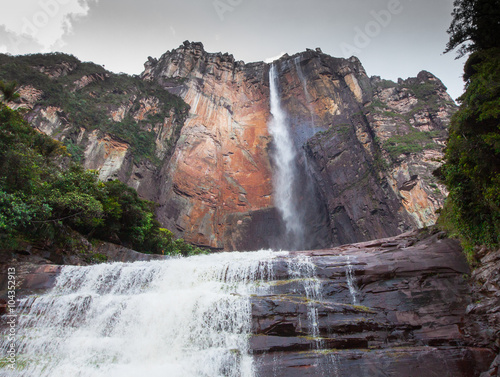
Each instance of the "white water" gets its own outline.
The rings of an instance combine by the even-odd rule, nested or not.
[[[276,150],[273,156],[273,160],[276,170],[274,176],[275,204],[283,219],[287,230],[287,235],[295,241],[294,243],[299,249],[304,239],[304,227],[302,221],[302,216],[298,210],[296,201],[294,197],[294,185],[299,183],[296,182],[296,160],[297,154],[295,146],[289,130],[286,114],[282,107],[279,92],[279,83],[276,66],[272,63],[269,74],[270,86],[270,99],[271,113],[273,117],[269,125],[269,131],[274,141]]]
[[[348,285],[353,304],[354,305],[358,305],[357,294],[358,296],[358,291],[356,287],[356,284],[354,274],[354,269],[351,263],[350,257],[348,255],[347,257],[346,274],[346,278]]]
[[[321,283],[316,274],[316,267],[313,263],[310,257],[303,255],[298,255],[294,261],[288,267],[288,273],[292,279],[300,279],[308,301],[307,305],[308,309],[308,320],[310,324],[309,335],[315,339],[315,346],[317,349],[321,348],[321,343],[319,339],[320,334],[317,303],[322,300]]]
[[[287,254],[262,251],[254,253],[229,253],[152,262],[105,264],[88,267],[64,267],[54,289],[42,296],[32,296],[20,301],[17,364],[25,366],[19,371],[6,375],[32,377],[135,377],[139,376],[158,377],[254,377],[254,367],[248,348],[251,320],[250,294],[264,294],[269,285],[261,283],[272,279],[272,262],[277,256]],[[7,346],[2,339],[0,348],[3,352]]]
[[[302,254],[290,255],[286,252],[259,251],[250,253],[224,253],[163,261],[105,264],[86,267],[64,266],[55,287],[43,295],[35,295],[21,299],[18,305],[17,350],[17,371],[0,370],[0,376],[49,377],[257,377],[256,366],[249,349],[251,330],[251,298],[255,295],[262,297],[278,294],[281,284],[277,285],[274,270],[275,262],[286,263],[287,276],[278,276],[295,282],[295,288],[287,293],[307,299],[308,335],[315,340],[311,347],[317,350],[325,349],[319,326],[318,309],[323,301],[321,280],[317,277],[316,266],[311,257]],[[339,256],[336,262],[344,268],[353,304],[358,303],[353,264],[349,257]],[[322,376],[338,376],[339,357],[333,354],[318,364]],[[4,354],[11,343],[4,336],[0,341],[0,351]],[[281,374],[280,356],[276,354],[274,369]]]

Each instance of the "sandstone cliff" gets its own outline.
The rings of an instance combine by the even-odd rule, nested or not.
[[[417,77],[395,83],[375,77],[369,78],[357,59],[336,59],[317,51],[307,51],[292,57],[284,56],[275,63],[279,69],[280,95],[289,117],[289,122],[299,154],[303,180],[313,179],[320,205],[312,205],[303,191],[297,195],[297,200],[303,201],[305,223],[312,240],[307,246],[311,248],[394,235],[409,230],[433,224],[445,196],[445,190],[432,175],[432,171],[439,166],[448,123],[456,107],[441,82],[428,72],[421,72]],[[201,43],[187,43],[166,53],[158,60],[150,58],[141,76],[144,80],[157,82],[167,90],[181,96],[192,108],[168,170],[160,214],[163,221],[176,226],[189,239],[202,244],[229,249],[248,249],[273,246],[273,235],[278,239],[283,227],[273,205],[271,178],[273,171],[268,157],[274,148],[265,124],[270,120],[269,97],[269,65],[263,63],[245,64],[226,54],[212,54],[205,52]]]
[[[97,169],[102,180],[117,178],[137,189],[141,196],[158,203],[157,215],[162,224],[190,242],[215,249],[236,250],[289,247],[284,236],[284,225],[274,203],[272,154],[275,147],[267,129],[270,120],[269,65],[262,62],[247,64],[235,60],[232,55],[206,52],[201,43],[186,42],[178,48],[168,52],[158,59],[149,58],[140,77],[113,74],[92,63],[82,63],[72,56],[58,54],[15,57],[0,55],[0,79],[20,82],[21,103],[13,105],[27,108],[27,117],[36,128],[62,141],[74,158],[81,160],[87,168]],[[440,163],[448,123],[455,106],[441,82],[429,72],[396,83],[368,76],[357,59],[335,59],[317,50],[309,50],[291,57],[286,55],[275,62],[278,73],[280,95],[297,151],[298,188],[295,199],[309,239],[302,247],[316,248],[395,235],[405,231],[433,224],[446,193],[431,173]]]

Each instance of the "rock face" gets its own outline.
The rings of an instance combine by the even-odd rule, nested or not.
[[[500,352],[500,250],[490,250],[483,248],[478,251],[478,266],[473,272],[470,279],[470,284],[472,288],[471,304],[467,308],[467,315],[468,319],[467,324],[464,329],[464,333],[469,341],[477,347],[489,347],[493,349],[497,352]],[[500,353],[490,367],[489,371],[480,376],[483,377],[500,376]]]
[[[442,157],[441,149],[446,138],[446,126],[456,108],[441,82],[428,72],[421,72],[417,77],[395,83],[375,77],[369,78],[357,58],[338,59],[313,51],[308,51],[290,58],[284,57],[278,62],[282,77],[283,101],[288,110],[291,123],[299,140],[305,140],[304,148],[323,197],[327,204],[331,231],[334,245],[396,235],[405,231],[433,224],[437,218],[435,211],[443,204],[445,190],[432,175]]]
[[[252,301],[252,327],[254,335],[251,340],[251,346],[256,362],[258,376],[426,376],[431,375],[454,376],[477,376],[488,369],[495,356],[492,350],[475,345],[464,335],[463,330],[467,323],[466,310],[470,303],[469,288],[466,276],[470,271],[457,242],[436,235],[422,239],[414,233],[387,239],[310,252],[297,252],[304,260],[303,268],[311,269],[310,279],[296,279],[285,258],[274,266],[273,293],[255,296]]]
[[[206,52],[201,43],[186,42],[178,48],[167,52],[158,59],[149,58],[140,78],[113,74],[96,65],[80,62],[72,56],[62,55],[11,57],[0,54],[0,79],[20,82],[21,103],[14,105],[29,109],[27,117],[37,129],[62,141],[70,153],[88,168],[98,170],[101,180],[118,179],[137,189],[140,195],[159,204],[157,214],[162,224],[191,243],[216,249],[241,250],[283,247],[284,224],[274,204],[272,154],[275,146],[268,132],[270,109],[269,64],[237,62],[232,55]],[[294,198],[303,213],[305,231],[310,237],[306,247],[314,249],[389,236],[433,224],[446,193],[431,173],[440,163],[448,123],[455,106],[441,82],[430,73],[423,71],[415,78],[393,82],[368,76],[357,58],[337,59],[317,51],[309,50],[293,56],[286,55],[274,62],[278,75],[280,97],[295,144],[300,187]],[[18,64],[23,64],[37,76],[37,80],[19,75]]]
[[[162,172],[164,178],[159,210],[160,220],[181,232],[185,238],[193,242],[215,248],[235,249],[241,246],[239,240],[245,234],[237,230],[238,226],[273,218],[273,216],[260,216],[262,211],[272,210],[272,193],[271,170],[268,154],[269,137],[267,127],[269,112],[269,89],[264,84],[267,78],[267,67],[264,63],[247,64],[235,61],[231,54],[209,54],[205,52],[201,43],[185,43],[182,47],[165,54],[157,61],[150,59],[145,65],[146,69],[141,76],[145,81],[155,81],[171,92],[179,95],[191,106],[190,115],[186,121],[170,165]],[[268,234],[252,234],[263,241]],[[255,243],[255,247],[266,246]]]
[[[394,83],[375,77],[369,78],[357,59],[336,59],[317,51],[308,51],[291,57],[285,56],[275,62],[279,71],[280,97],[289,116],[289,123],[299,155],[301,166],[306,166],[315,183],[325,209],[316,214],[316,221],[309,215],[307,223],[317,221],[316,227],[329,244],[339,244],[395,235],[405,231],[433,224],[445,195],[444,188],[437,183],[431,172],[438,167],[447,126],[455,106],[441,82],[430,73],[422,72],[415,78]],[[182,232],[186,239],[224,249],[248,249],[272,246],[271,235],[279,233],[283,226],[273,206],[272,175],[269,153],[273,147],[266,124],[269,120],[269,66],[263,63],[245,64],[226,54],[212,54],[205,52],[201,43],[187,43],[166,53],[158,60],[150,58],[141,77],[145,80],[156,82],[171,92],[180,95],[192,108],[174,155],[173,162],[166,171],[165,193],[160,200],[162,221]],[[264,218],[267,226],[260,226]]]

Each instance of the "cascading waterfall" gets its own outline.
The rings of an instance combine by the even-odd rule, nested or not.
[[[12,376],[34,377],[96,377],[100,376],[113,377],[143,376],[154,377],[217,377],[254,377],[252,358],[248,351],[248,339],[251,323],[250,294],[262,293],[266,286],[258,282],[272,280],[272,260],[283,253],[263,251],[253,253],[229,253],[152,262],[105,264],[88,267],[64,267],[54,288],[45,295],[28,297],[19,302],[19,343],[17,364],[24,367]],[[0,348],[4,351],[7,345],[3,339]]]
[[[358,293],[355,283],[354,273],[354,269],[352,265],[351,260],[349,256],[347,256],[346,274],[346,278],[348,285],[349,290],[352,298],[353,305],[357,305],[358,303],[357,297]]]
[[[249,340],[252,328],[252,296],[273,296],[280,288],[279,279],[292,279],[300,289],[294,293],[308,300],[308,335],[317,340],[314,345],[315,350],[323,347],[320,336],[317,305],[322,301],[321,283],[316,274],[316,267],[311,258],[302,254],[291,255],[287,252],[260,251],[247,253],[226,253],[149,262],[102,264],[93,266],[64,266],[53,289],[42,295],[34,295],[22,298],[18,304],[17,364],[19,368],[16,372],[1,371],[0,376],[39,377],[133,377],[137,376],[160,377],[253,377],[257,375],[253,357],[249,351]],[[283,265],[284,260],[286,265],[287,276],[275,277],[275,264]],[[0,339],[0,349],[3,353],[10,344],[5,337]],[[336,368],[336,361],[332,359],[324,368]],[[324,375],[335,375],[326,370]]]
[[[273,161],[276,169],[274,178],[275,200],[275,204],[281,215],[285,224],[288,238],[291,238],[291,243],[295,249],[300,249],[304,244],[304,229],[302,217],[295,201],[294,189],[299,182],[296,182],[297,172],[296,160],[297,154],[295,146],[288,127],[286,114],[282,107],[279,92],[279,85],[276,65],[272,64],[270,70],[269,76],[270,86],[270,99],[271,113],[273,117],[269,126],[269,131],[274,141],[276,150],[273,156]]]

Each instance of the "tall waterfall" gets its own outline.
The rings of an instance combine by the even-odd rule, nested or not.
[[[159,377],[198,377],[202,376],[249,377],[254,376],[252,356],[248,352],[249,335],[251,328],[251,313],[250,296],[266,289],[265,282],[272,280],[272,261],[278,256],[285,254],[262,251],[253,253],[228,253],[163,261],[107,264],[85,267],[64,266],[54,289],[44,295],[25,298],[20,303],[17,363],[23,367],[11,376],[35,377],[134,377],[138,376]],[[6,341],[0,339],[2,352],[7,346]]]
[[[304,244],[304,230],[303,217],[298,207],[297,196],[294,192],[297,186],[300,182],[297,181],[298,171],[296,160],[297,156],[297,151],[288,127],[286,114],[282,107],[279,92],[279,83],[276,65],[272,64],[269,74],[270,88],[270,101],[271,113],[273,117],[269,125],[269,131],[275,143],[275,152],[272,157],[275,168],[274,184],[275,194],[275,204],[281,215],[285,224],[287,236],[289,243],[296,249],[301,248]]]

